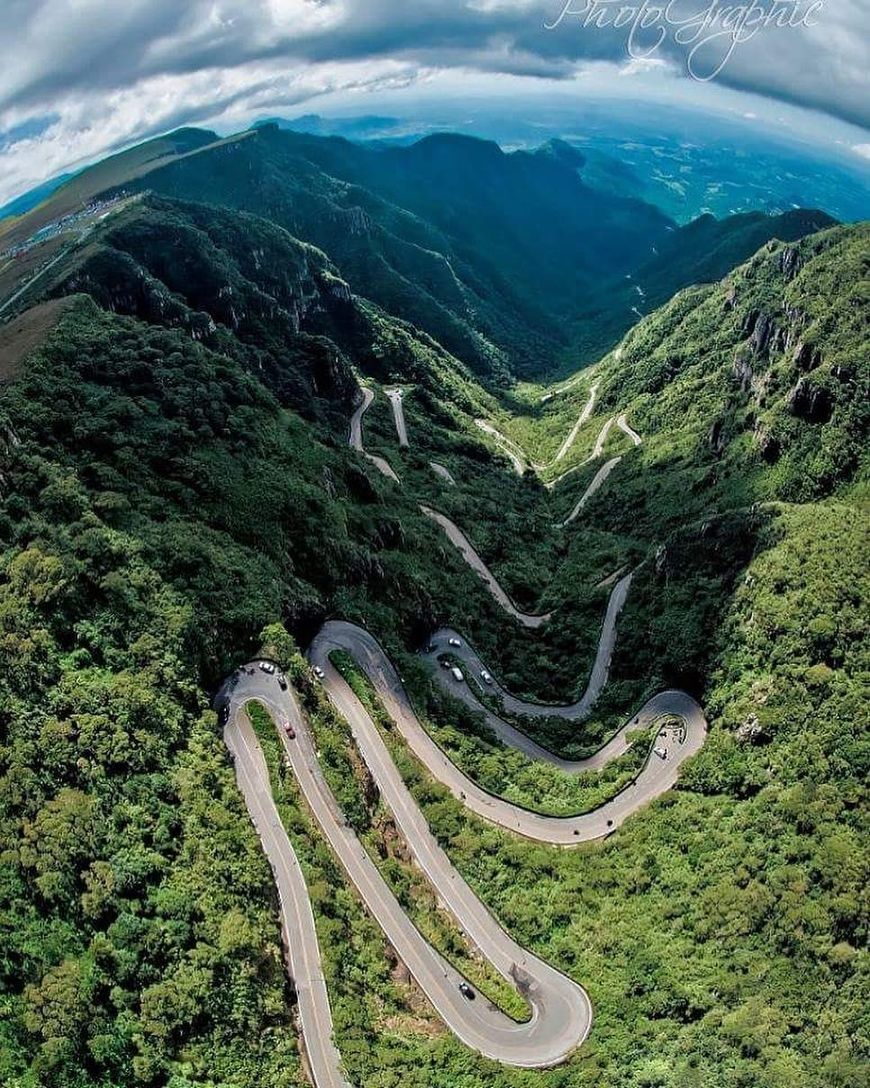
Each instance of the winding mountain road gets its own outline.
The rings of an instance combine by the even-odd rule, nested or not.
[[[642,438],[627,422],[626,414],[622,412],[616,421],[617,425],[631,440],[636,448],[642,444]]]
[[[307,653],[330,701],[350,725],[356,746],[414,859],[471,943],[526,998],[531,1016],[520,1024],[484,1000],[469,1000],[470,984],[423,937],[404,912],[374,862],[345,819],[325,779],[311,733],[293,691],[256,666],[240,669],[223,685],[214,702],[225,720],[224,737],[235,764],[237,781],[275,876],[289,970],[296,988],[306,1057],[317,1088],[349,1088],[333,1038],[333,1024],[312,911],[303,874],[272,798],[267,764],[244,707],[257,699],[270,713],[308,809],[365,905],[444,1023],[465,1045],[494,1060],[521,1067],[542,1068],[563,1062],[587,1037],[593,1018],[586,990],[516,943],[477,897],[438,844],[403,779],[375,722],[329,658],[335,650],[347,651],[366,674],[398,734],[428,772],[467,808],[489,822],[538,842],[570,847],[605,836],[676,783],[681,764],[701,748],[708,728],[700,706],[684,692],[664,691],[647,702],[612,738],[587,760],[567,761],[551,753],[483,705],[465,682],[453,681],[438,663],[438,654],[446,650],[460,658],[468,675],[485,672],[483,661],[452,629],[440,629],[425,657],[436,681],[482,714],[499,740],[570,774],[599,769],[629,748],[628,733],[664,719],[642,769],[624,789],[593,811],[569,817],[542,816],[490,794],[455,766],[421,724],[393,664],[369,631],[338,619],[324,624]],[[555,716],[578,721],[588,714],[606,683],[616,637],[617,622],[633,577],[621,576],[609,597],[596,654],[584,694],[567,706],[529,703],[514,697],[494,680],[488,686],[506,712],[521,717]],[[427,507],[421,507],[447,534],[505,610],[533,629],[551,618],[520,613],[454,522]],[[375,394],[366,389],[350,424],[350,445],[363,453],[361,420]],[[616,423],[639,445],[640,440],[622,416],[605,424],[606,432]],[[606,478],[604,465],[579,504]]]
[[[349,446],[364,455],[381,473],[395,482],[399,483],[399,478],[386,460],[378,456],[370,454],[364,448],[362,436],[362,419],[374,400],[374,392],[366,386],[361,386],[362,400],[351,417],[349,435]]]
[[[599,385],[595,384],[590,389],[589,398],[577,420],[560,447],[553,461],[543,466],[545,469],[551,467],[564,459],[575,441],[580,430],[590,417],[594,409]]]
[[[583,494],[568,516],[563,522],[559,523],[559,527],[564,528],[575,520],[591,497],[600,489],[611,473],[621,461],[621,456],[609,460],[599,469]]]
[[[346,684],[340,700],[333,699],[336,687],[327,668],[329,653],[338,648],[350,653],[368,676],[386,710],[407,744],[433,777],[445,785],[458,800],[482,818],[528,838],[553,845],[569,846],[603,837],[616,829],[630,816],[676,783],[680,765],[701,748],[706,736],[706,721],[698,703],[682,691],[666,691],[651,698],[627,724],[632,729],[644,729],[664,715],[682,719],[679,728],[669,728],[655,740],[666,754],[664,759],[651,752],[644,766],[631,784],[603,805],[589,813],[567,817],[544,816],[524,809],[487,792],[455,766],[420,723],[393,665],[372,635],[363,629],[343,621],[330,621],[323,627],[309,650],[310,661],[326,671],[326,690],[342,714],[349,710],[349,697],[358,702]]]
[[[485,1000],[468,1001],[459,986],[468,982],[416,930],[355,833],[348,827],[320,769],[313,741],[295,699],[257,669],[252,677],[245,673],[229,697],[228,743],[236,754],[239,784],[255,822],[269,783],[264,761],[246,758],[251,742],[245,731],[244,704],[252,698],[263,703],[277,723],[290,722],[295,738],[280,730],[284,749],[310,811],[349,878],[386,937],[447,1026],[469,1047],[488,1057],[519,1067],[539,1068],[561,1063],[584,1040],[592,1021],[591,1007],[584,989],[523,948],[506,933],[451,864],[403,782],[373,721],[329,660],[328,653],[344,645],[327,624],[311,648],[310,659],[324,671],[324,685],[335,706],[348,720],[360,751],[414,857],[471,942],[526,999],[532,1012],[527,1022],[515,1022]],[[311,1064],[317,1087],[345,1084],[335,1063],[327,992],[319,993],[307,983],[322,977],[316,940],[291,926],[289,931],[290,967],[299,994],[310,998],[310,1016],[302,1020],[308,1049],[310,1027],[318,1048],[328,1044]],[[265,829],[258,826],[263,847],[277,876],[296,860],[285,834],[267,818]],[[282,887],[282,901],[292,890]]]
[[[439,656],[446,653],[461,661],[466,677],[480,678],[485,671],[493,680],[486,688],[510,715],[524,717],[557,717],[580,722],[588,716],[606,684],[615,644],[618,618],[625,604],[633,575],[628,574],[619,581],[609,596],[595,657],[585,691],[574,704],[560,705],[529,703],[515,697],[501,686],[473,648],[452,628],[441,628],[432,637],[429,650],[420,656],[429,666],[433,681],[450,695],[462,701],[476,712],[482,713],[488,726],[501,742],[522,752],[529,758],[550,763],[567,773],[574,774],[599,769],[628,750],[627,733],[639,727],[631,720],[604,746],[590,758],[576,761],[565,760],[539,745],[524,733],[496,714],[481,702],[467,682],[457,682],[450,671],[440,667]],[[460,643],[458,647],[449,644],[451,639]]]
[[[544,394],[540,398],[540,403],[546,403],[554,398],[563,394],[569,391],[585,380],[588,375],[591,368],[587,368],[586,372],[580,374],[565,384]]]
[[[406,426],[403,407],[403,393],[401,389],[396,389],[392,390],[386,390],[386,394],[391,404],[399,444],[401,448],[409,448],[409,443]]]
[[[517,444],[499,431],[491,424],[482,419],[475,419],[476,426],[494,440],[496,444],[511,462],[517,474],[521,476],[525,473],[528,463],[525,454]]]
[[[590,388],[588,398],[578,418],[566,436],[553,459],[549,463],[530,461],[518,443],[501,432],[493,425],[482,419],[475,419],[475,425],[494,440],[496,444],[510,459],[516,471],[521,476],[530,465],[538,474],[545,472],[563,460],[573,445],[581,429],[591,416],[595,406],[598,389],[597,383]]]
[[[425,505],[421,505],[420,509],[428,517],[441,526],[450,541],[459,550],[466,562],[478,575],[485,584],[492,595],[505,611],[524,626],[532,629],[540,627],[551,618],[552,612],[540,615],[525,613],[518,609],[465,535],[449,518]]]
[[[602,456],[608,438],[615,425],[630,438],[635,447],[641,446],[642,442],[641,436],[634,431],[628,423],[625,412],[617,417],[611,417],[603,425],[597,437],[591,454],[583,462],[574,466],[547,483],[546,487],[551,490],[568,477],[574,474],[586,465]],[[616,457],[606,464],[602,471],[606,470],[600,480],[596,477],[572,514],[562,525],[566,525],[576,518],[585,503],[604,481],[622,457]]]
[[[268,770],[262,750],[243,705],[250,698],[257,698],[267,706],[278,723],[301,718],[293,694],[284,692],[284,709],[275,706],[272,701],[277,685],[258,670],[234,691],[225,685],[217,701],[230,700],[231,714],[224,730],[224,739],[233,759],[238,784],[273,871],[280,905],[282,934],[289,970],[296,994],[307,1061],[317,1088],[350,1088],[342,1073],[340,1055],[333,1041],[333,1023],[309,893],[298,859],[285,831],[272,796]]]
[[[238,781],[278,883],[290,970],[297,990],[306,1049],[317,1088],[345,1088],[332,1036],[332,1022],[313,923],[303,904],[307,897],[299,867],[271,799],[267,768],[243,709],[248,700],[257,699],[267,708],[279,729],[286,756],[313,817],[371,913],[446,1025],[468,1046],[493,1059],[523,1067],[545,1067],[564,1061],[588,1035],[593,1013],[584,989],[514,942],[483,905],[440,848],[401,777],[373,720],[329,659],[335,649],[349,652],[365,672],[401,736],[428,771],[468,808],[486,820],[539,842],[569,846],[608,835],[631,815],[675,784],[681,764],[702,746],[707,726],[698,704],[683,692],[667,691],[651,699],[585,767],[590,770],[625,750],[627,728],[643,728],[665,715],[678,717],[681,724],[662,729],[655,741],[664,758],[652,752],[632,783],[597,810],[573,817],[544,817],[491,795],[457,768],[423,728],[392,664],[373,636],[353,624],[334,620],[324,625],[308,652],[312,665],[319,669],[328,697],[348,722],[361,755],[416,860],[469,939],[505,978],[513,982],[531,1006],[530,1020],[518,1024],[484,1001],[469,1002],[459,987],[469,985],[414,927],[341,813],[321,771],[310,733],[292,691],[282,691],[274,679],[259,670],[243,670],[220,691],[215,705],[228,704],[225,738],[235,760]],[[606,679],[606,638],[602,638],[587,693],[572,709],[521,703],[499,687],[504,702],[519,712],[576,713]],[[289,723],[296,733],[292,739],[283,728]],[[611,604],[618,612],[619,598],[611,595]]]

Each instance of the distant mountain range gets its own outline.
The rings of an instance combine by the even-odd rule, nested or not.
[[[223,141],[210,132],[188,128],[118,155],[79,174],[6,230],[5,241],[13,241],[93,197],[147,190],[184,201],[212,203],[259,216],[327,253],[351,288],[424,331],[478,373],[503,384],[514,375],[535,377],[571,368],[600,356],[644,313],[690,283],[718,279],[770,237],[792,240],[834,222],[821,212],[741,216],[719,221],[709,216],[682,228],[646,201],[588,185],[584,180],[585,155],[564,141],[552,140],[534,151],[505,152],[494,142],[453,134],[434,134],[406,146],[381,146],[301,133],[266,124]]]

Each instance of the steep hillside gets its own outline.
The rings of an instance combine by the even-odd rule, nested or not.
[[[602,391],[605,404],[633,402],[636,422],[648,433],[680,436],[685,456],[694,458],[721,487],[729,480],[757,500],[771,497],[803,502],[833,493],[854,478],[863,458],[868,419],[870,372],[867,351],[870,251],[870,227],[866,224],[829,230],[792,245],[770,243],[718,285],[690,290],[637,326],[626,340],[618,357],[606,364]]]
[[[522,944],[589,988],[597,1016],[590,1041],[557,1070],[517,1071],[480,1058],[448,1034],[411,984],[312,827],[287,775],[275,765],[276,785],[309,882],[341,1054],[354,1084],[384,1088],[698,1088],[858,1087],[862,1082],[863,808],[867,773],[860,671],[867,644],[863,443],[866,439],[867,227],[834,229],[793,244],[769,244],[722,283],[688,290],[639,325],[599,370],[600,400],[588,428],[623,410],[642,434],[607,481],[569,526],[562,523],[598,466],[591,463],[551,492],[492,458],[472,421],[497,405],[446,347],[369,299],[338,258],[288,234],[280,222],[302,200],[297,194],[271,218],[151,196],[104,223],[32,293],[53,296],[5,327],[0,416],[0,922],[0,1080],[17,1088],[293,1087],[303,1078],[268,869],[235,787],[208,694],[231,667],[268,640],[305,645],[327,616],[362,623],[385,644],[440,741],[494,790],[540,802],[579,796],[558,771],[502,749],[476,718],[439,695],[414,652],[441,622],[459,627],[513,690],[562,699],[584,687],[614,572],[635,569],[607,688],[588,723],[539,720],[536,736],[571,756],[595,746],[650,692],[677,683],[703,701],[711,726],[709,741],[672,791],[602,844],[567,852],[528,843],[471,818],[390,739],[435,832],[480,897]],[[300,684],[326,760],[343,771],[338,796],[411,898],[415,885],[353,746],[300,666]],[[419,507],[422,500],[457,519],[521,607],[554,613],[539,632],[515,625]],[[347,422],[361,374],[377,395],[365,421],[365,447],[390,461],[397,483],[347,447]],[[381,382],[402,382],[411,446],[402,450]],[[367,196],[374,208],[435,239],[441,229]],[[312,164],[309,214],[325,211],[322,178],[336,179]],[[241,144],[222,149],[229,178],[252,162]],[[169,169],[182,189],[192,158]],[[364,238],[386,244],[387,228],[368,226]],[[277,172],[268,191],[286,197]]]
[[[607,282],[589,299],[584,300],[580,315],[576,320],[575,342],[580,363],[594,361],[611,348],[638,319],[668,302],[677,292],[691,285],[717,282],[771,240],[792,242],[835,225],[835,221],[824,212],[801,209],[775,215],[766,215],[758,212],[732,216],[719,220],[708,214],[668,234],[632,268],[630,275]]]
[[[264,126],[250,139],[196,163],[191,159],[151,173],[138,184],[171,196],[222,204],[267,217],[328,252],[355,289],[438,338],[447,348],[484,373],[533,372],[550,361],[564,340],[553,320],[579,292],[598,276],[627,267],[635,256],[664,235],[668,221],[647,204],[599,194],[583,185],[574,166],[551,156],[503,153],[495,144],[449,136],[428,138],[408,148],[365,148],[340,139],[321,139]]]
[[[493,142],[448,134],[429,136],[405,146],[362,145],[265,126],[218,141],[212,133],[186,129],[132,149],[77,174],[37,208],[6,228],[8,242],[21,241],[37,228],[81,207],[94,196],[148,189],[190,202],[207,202],[258,215],[326,252],[354,291],[427,332],[479,374],[504,384],[516,375],[534,378],[593,360],[612,347],[637,316],[690,283],[720,277],[771,236],[790,240],[832,222],[820,213],[798,212],[780,217],[740,216],[718,222],[708,216],[682,230],[650,205],[608,187],[586,184],[584,155],[557,139],[532,152],[505,153]]]

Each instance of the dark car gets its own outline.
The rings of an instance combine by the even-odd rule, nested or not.
[[[468,1000],[474,1000],[476,996],[475,992],[467,982],[463,981],[459,983],[459,989],[463,996]]]
[[[220,709],[219,716],[221,724],[226,725],[230,716],[230,703],[224,703]]]
[[[289,739],[295,739],[296,735],[295,730],[291,724],[287,723],[285,726],[285,732]]]
[[[286,691],[288,686],[286,678],[283,673],[277,673],[277,681],[281,689]]]

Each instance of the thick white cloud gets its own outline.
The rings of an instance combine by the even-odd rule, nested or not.
[[[42,134],[8,144],[0,158],[0,200],[43,178],[121,144],[182,123],[207,123],[229,114],[284,108],[326,91],[419,78],[425,72],[453,69],[571,80],[586,68],[605,62],[626,64],[629,73],[662,65],[685,73],[692,44],[675,41],[673,28],[647,63],[626,53],[627,30],[585,24],[580,14],[599,4],[597,23],[611,22],[616,9],[641,0],[188,0],[3,0],[3,34],[0,40],[0,134],[49,114],[56,119]],[[738,45],[716,82],[811,107],[854,122],[868,123],[869,0],[826,0],[809,25],[794,29],[771,27]],[[720,0],[669,0],[670,20],[683,19]],[[771,9],[774,4],[807,6],[810,0],[738,0]],[[709,64],[716,46],[712,44],[694,58]],[[668,0],[645,0],[649,8]]]

